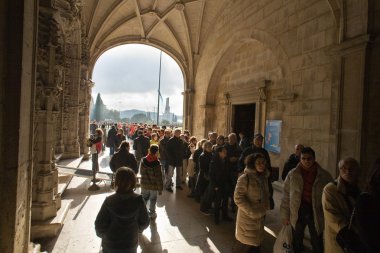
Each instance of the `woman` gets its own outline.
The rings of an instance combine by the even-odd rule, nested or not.
[[[126,140],[126,138],[124,134],[124,130],[121,128],[120,127],[117,131],[116,139],[115,141],[116,151],[120,150],[119,149],[119,145],[120,147],[121,142]]]
[[[209,168],[212,157],[212,143],[208,141],[203,144],[203,151],[199,158],[199,169],[197,181],[196,185],[196,189],[197,193],[201,200],[200,211],[205,214],[208,215],[209,213],[208,209],[211,207],[211,203],[209,203],[207,196],[205,193],[209,183]]]
[[[150,221],[145,203],[143,199],[140,195],[133,192],[136,185],[136,176],[132,169],[122,167],[117,170],[115,179],[116,193],[107,197],[103,203],[95,221],[95,228],[97,236],[102,238],[102,243],[103,253],[136,253],[138,245],[138,233],[141,232],[148,227]]]
[[[94,173],[97,173],[99,171],[98,154],[101,153],[102,149],[102,139],[103,133],[101,129],[99,128],[98,127],[95,131],[95,135],[91,135],[90,141],[91,145],[91,149],[90,150],[92,157],[92,169]]]
[[[118,168],[123,167],[128,167],[132,169],[137,175],[138,171],[138,168],[136,159],[134,155],[129,152],[130,148],[130,144],[126,141],[122,141],[119,147],[119,151],[113,155],[110,161],[110,167],[113,172],[116,172]]]
[[[357,198],[356,205],[355,224],[361,241],[365,244],[366,248],[361,252],[372,253],[376,253],[380,252],[380,241],[379,239],[380,229],[379,225],[380,223],[380,159],[379,157],[375,162],[371,172],[369,176],[368,185],[368,192],[362,194]]]
[[[151,136],[150,145],[158,145],[159,143],[159,139],[157,133],[152,133]]]
[[[215,154],[214,154],[210,164],[209,179],[208,193],[210,194],[210,201],[214,202],[214,220],[216,225],[218,225],[220,220],[220,211],[222,211],[222,219],[228,221],[233,221],[228,215],[228,198],[231,191],[230,172],[228,167],[226,158],[227,156],[227,149],[223,146],[219,146],[214,149]]]
[[[238,208],[235,237],[241,244],[241,250],[238,252],[243,252],[256,253],[260,252],[260,246],[264,237],[264,223],[266,212],[269,208],[269,189],[268,182],[269,172],[266,168],[266,159],[262,154],[256,153],[247,156],[245,160],[245,167],[244,172],[238,179],[234,195],[234,200]]]

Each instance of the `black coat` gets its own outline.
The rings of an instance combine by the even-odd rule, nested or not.
[[[210,189],[219,188],[218,192],[219,191],[223,193],[221,194],[228,194],[231,188],[231,179],[230,181],[231,174],[229,169],[227,165],[227,161],[226,160],[222,160],[218,155],[213,155],[213,157],[210,163],[209,170],[209,186],[212,188]]]
[[[199,158],[203,151],[203,149],[201,148],[197,148],[199,149],[196,149],[193,155],[193,161],[195,166],[194,169],[194,173],[197,174],[198,174],[199,170]]]
[[[140,195],[133,193],[119,194],[121,193],[116,193],[107,197],[103,203],[95,221],[95,229],[98,237],[102,238],[102,247],[106,249],[132,250],[137,248],[138,244],[138,233],[142,231],[149,226],[150,221],[144,200]]]
[[[133,148],[135,151],[135,155],[137,160],[139,160],[147,155],[150,145],[150,139],[142,135],[140,136],[138,136],[134,141]]]
[[[162,161],[166,161],[168,160],[167,149],[167,144],[170,138],[168,137],[163,137],[159,142],[159,148],[160,160]]]
[[[107,138],[107,146],[110,147],[115,147],[117,131],[114,126],[108,131]]]
[[[183,154],[184,156],[183,147],[184,147],[183,142],[179,137],[173,136],[174,137],[170,138],[167,144],[166,151],[167,149],[168,163],[171,166],[175,166],[182,167],[183,165]]]
[[[282,173],[282,178],[284,181],[286,177],[290,170],[291,170],[297,166],[300,161],[299,157],[298,157],[294,154],[292,154],[288,159],[284,165],[284,167]]]
[[[131,168],[137,175],[138,171],[138,168],[136,159],[134,155],[128,152],[128,153],[121,151],[117,152],[112,156],[112,157],[110,161],[110,167],[113,172],[116,172],[117,169],[124,166],[127,167]]]

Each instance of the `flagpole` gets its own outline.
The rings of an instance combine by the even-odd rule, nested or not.
[[[160,89],[161,73],[161,67],[162,55],[162,51],[160,51],[160,59],[159,72],[159,76],[158,91],[158,98],[157,113],[157,125],[159,125],[159,113],[160,97]]]

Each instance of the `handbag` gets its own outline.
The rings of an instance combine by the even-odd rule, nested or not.
[[[288,225],[284,225],[280,231],[275,242],[273,249],[273,253],[293,253],[293,237],[292,228],[290,224]]]

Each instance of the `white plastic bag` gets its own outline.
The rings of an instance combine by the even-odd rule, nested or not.
[[[279,233],[274,245],[273,249],[273,253],[293,253],[293,240],[292,229],[291,225],[284,225]]]

